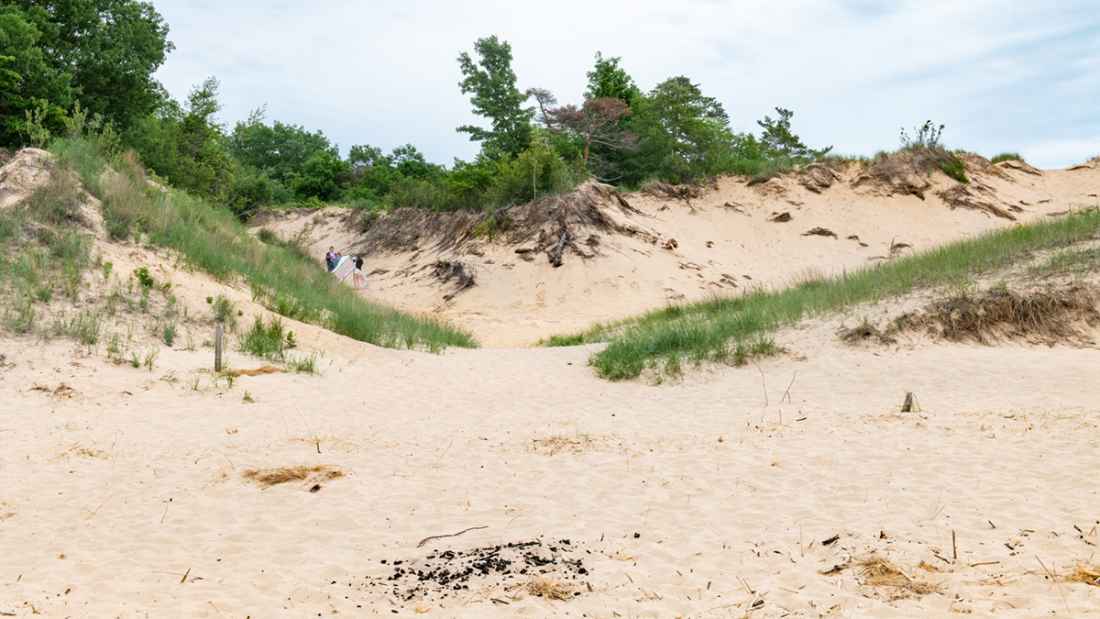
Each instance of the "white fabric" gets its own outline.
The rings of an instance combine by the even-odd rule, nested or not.
[[[336,267],[333,271],[333,274],[338,280],[343,281],[348,278],[355,269],[355,262],[348,256],[342,256]]]

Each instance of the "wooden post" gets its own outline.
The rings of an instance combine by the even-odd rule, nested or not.
[[[222,368],[223,336],[224,326],[223,321],[217,321],[215,327],[215,340],[214,344],[215,348],[215,356],[214,369],[216,373],[221,372]]]

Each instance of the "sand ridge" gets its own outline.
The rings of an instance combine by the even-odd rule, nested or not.
[[[595,323],[613,321],[666,305],[737,294],[760,287],[781,287],[808,276],[835,274],[1002,227],[1099,206],[1100,170],[1093,164],[1074,170],[1039,171],[1016,163],[992,165],[977,157],[968,158],[971,185],[963,186],[940,174],[905,182],[923,187],[919,195],[867,180],[856,164],[828,172],[828,186],[813,181],[814,174],[780,177],[756,186],[736,178],[725,178],[685,199],[641,192],[621,195],[629,209],[608,195],[599,208],[615,225],[637,233],[578,228],[577,251],[567,251],[559,268],[553,268],[535,238],[524,241],[477,237],[455,246],[453,235],[437,238],[426,232],[404,250],[378,248],[360,228],[357,213],[333,207],[314,212],[273,213],[256,222],[285,238],[298,238],[319,261],[329,246],[366,255],[367,297],[410,311],[435,314],[472,331],[485,346],[524,346],[551,335],[579,331]],[[477,283],[460,291],[437,276],[437,263],[461,264]],[[952,202],[950,191],[961,188],[968,197]],[[1008,214],[1012,219],[992,215],[987,206]],[[553,224],[540,232],[556,235]]]

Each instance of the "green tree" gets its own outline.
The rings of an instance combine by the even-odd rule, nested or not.
[[[150,3],[133,0],[10,0],[4,4],[18,6],[41,35],[38,44],[49,66],[70,76],[75,96],[90,114],[101,116],[123,130],[154,111],[160,105],[163,91],[152,77],[174,46],[167,40],[168,28],[161,16]],[[66,105],[60,101],[50,101],[57,105]]]
[[[214,78],[209,78],[192,90],[184,107],[166,97],[155,112],[133,123],[125,138],[129,145],[137,151],[144,163],[175,186],[212,199],[226,201],[236,185],[235,179],[239,166],[230,153],[224,130],[214,117],[220,109],[218,98],[219,82]]]
[[[683,75],[663,81],[648,94],[637,99],[631,125],[639,139],[639,151],[628,159],[625,174],[627,183],[637,183],[651,176],[674,182],[682,182],[722,172],[722,163],[728,156],[734,136],[728,125],[728,116],[720,102],[703,94],[699,87]]]
[[[593,68],[587,73],[588,83],[584,98],[591,100],[603,98],[614,98],[620,100],[631,106],[641,94],[633,79],[621,66],[621,57],[615,57],[605,58],[601,53],[597,51]]]
[[[0,145],[19,146],[27,144],[27,113],[40,114],[46,128],[56,133],[64,130],[65,111],[72,105],[72,92],[69,75],[48,63],[40,43],[41,33],[19,8],[0,6]]]
[[[477,58],[476,62],[467,52],[460,53],[458,60],[464,79],[459,83],[462,94],[472,94],[471,100],[474,113],[490,120],[491,129],[468,125],[457,128],[459,132],[468,133],[472,141],[480,141],[486,155],[493,158],[509,155],[514,156],[524,151],[531,141],[531,120],[535,112],[532,108],[522,106],[528,97],[516,88],[516,76],[511,66],[512,60],[511,45],[493,36],[477,39],[474,47]]]
[[[282,123],[277,121],[270,125],[265,123],[265,111],[261,108],[253,112],[245,122],[237,123],[229,139],[231,153],[244,165],[262,171],[272,179],[287,186],[293,185],[297,174],[316,153],[327,153],[338,158],[337,149],[321,131],[311,132],[300,126]]]
[[[822,157],[832,150],[831,146],[821,149],[812,149],[806,146],[796,134],[792,133],[790,120],[794,114],[791,110],[778,107],[774,109],[780,117],[774,119],[766,115],[762,121],[758,121],[758,125],[763,129],[760,140],[766,155],[773,158],[779,157],[791,159],[797,161],[812,161]]]
[[[333,200],[339,197],[348,175],[348,166],[336,153],[328,150],[319,150],[311,155],[304,163],[294,178],[292,186],[296,194],[306,198],[315,197],[322,200]]]

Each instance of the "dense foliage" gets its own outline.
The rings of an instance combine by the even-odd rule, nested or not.
[[[172,185],[226,206],[241,219],[265,205],[343,201],[366,208],[496,209],[569,189],[590,177],[634,188],[650,180],[688,182],[723,173],[766,175],[822,157],[829,149],[808,148],[791,130],[792,111],[777,108],[779,118],[760,120],[761,136],[733,132],[725,107],[686,76],[671,77],[645,93],[625,69],[620,58],[596,54],[582,102],[561,104],[544,88],[518,89],[511,45],[495,36],[483,38],[458,56],[461,93],[469,95],[473,112],[485,122],[457,128],[482,146],[473,161],[455,160],[449,167],[429,162],[413,144],[386,151],[374,145],[352,145],[345,155],[324,133],[281,121],[268,122],[262,107],[230,129],[218,123],[219,83],[213,77],[196,86],[184,102],[173,100],[151,76],[173,48],[166,24],[150,3],[137,0],[22,0],[0,4],[0,146],[46,145],[52,136],[71,135],[74,119],[101,127]]]

